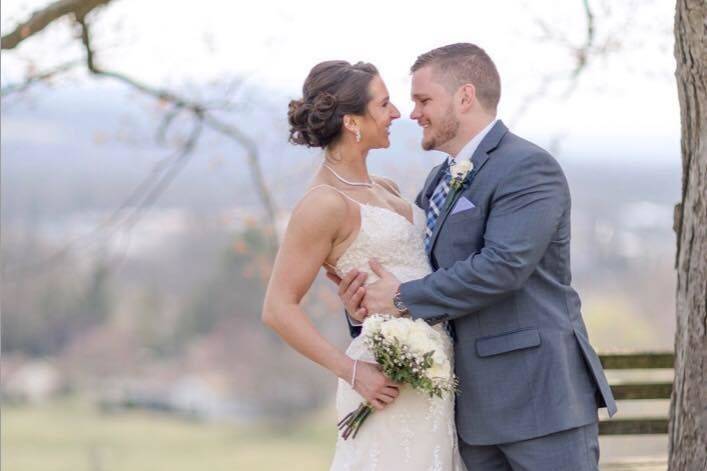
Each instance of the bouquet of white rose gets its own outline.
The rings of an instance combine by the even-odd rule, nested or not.
[[[414,389],[427,393],[431,397],[454,393],[457,388],[457,380],[451,370],[451,364],[444,351],[442,335],[421,319],[414,321],[408,318],[398,318],[378,314],[367,317],[363,324],[361,335],[385,375],[396,382],[411,385]],[[373,411],[373,407],[368,402],[362,402],[358,408],[347,415],[337,425],[344,439],[355,438],[362,424]]]

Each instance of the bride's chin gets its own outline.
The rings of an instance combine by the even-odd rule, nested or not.
[[[390,140],[388,139],[383,139],[385,140],[381,140],[381,142],[371,147],[373,149],[382,149],[389,148],[390,146]]]

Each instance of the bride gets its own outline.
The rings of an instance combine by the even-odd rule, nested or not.
[[[289,104],[290,143],[324,148],[324,159],[310,187],[294,209],[273,269],[263,306],[263,321],[280,335],[294,349],[339,377],[336,401],[338,419],[356,408],[363,399],[376,408],[355,439],[338,439],[331,471],[357,470],[464,471],[458,451],[454,415],[454,397],[432,398],[407,386],[396,384],[381,373],[360,337],[353,340],[345,353],[340,351],[316,330],[300,304],[322,266],[342,276],[354,269],[361,271],[369,283],[377,278],[369,269],[369,259],[375,258],[402,281],[420,278],[430,271],[423,245],[424,213],[401,198],[398,188],[391,180],[369,174],[366,162],[368,150],[389,147],[389,127],[400,115],[375,67],[367,63],[350,64],[344,61],[328,61],[316,65],[305,80],[302,99]],[[433,327],[444,334],[446,354],[452,358],[452,344],[443,327],[439,324]]]

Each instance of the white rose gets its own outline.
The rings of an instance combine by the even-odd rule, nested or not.
[[[447,379],[451,377],[451,366],[448,361],[445,361],[440,363],[434,362],[432,366],[426,372],[428,377],[433,378],[440,378]]]
[[[366,318],[363,323],[362,328],[362,335],[367,336],[374,334],[380,331],[385,319],[379,315],[373,315]]]
[[[431,329],[431,328],[427,322],[426,322],[422,319],[419,318],[414,321],[414,328],[417,329],[426,331]]]
[[[432,357],[434,364],[441,364],[448,363],[447,357],[446,356],[442,351],[441,349],[436,349]]]
[[[383,322],[383,323],[380,329],[381,333],[386,339],[391,340],[396,337],[400,343],[406,344],[410,330],[410,320],[399,318],[394,318]]]
[[[436,345],[431,340],[427,334],[427,333],[421,330],[413,330],[408,337],[408,344],[413,352],[423,354],[436,349]]]
[[[452,178],[458,178],[463,179],[473,168],[473,163],[469,160],[462,160],[451,167],[450,171]]]
[[[430,327],[428,330],[428,335],[434,342],[439,344],[440,345],[444,344],[444,339],[441,333],[433,328]]]

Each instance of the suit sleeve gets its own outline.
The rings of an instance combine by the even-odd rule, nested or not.
[[[425,209],[422,206],[422,201],[424,189],[424,187],[417,195],[414,201],[416,206],[421,209]]]
[[[346,311],[344,311],[344,315],[348,326],[349,332],[352,338],[356,338],[361,332],[362,327],[362,323],[357,322],[351,319]]]
[[[566,180],[560,166],[548,153],[535,153],[521,160],[500,182],[491,200],[484,238],[484,246],[480,251],[444,269],[440,269],[423,278],[400,284],[401,298],[410,311],[413,318],[421,318],[431,323],[456,318],[473,313],[497,302],[523,286],[540,261],[557,230],[563,216],[569,209],[570,201]]]

